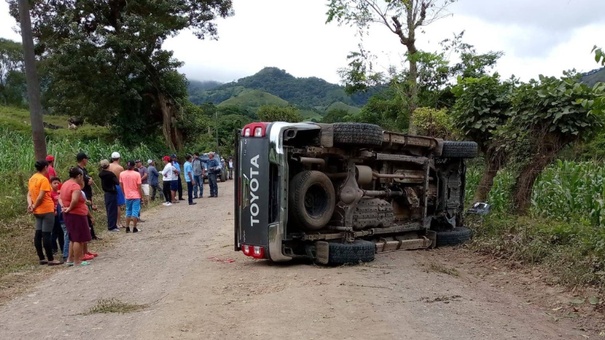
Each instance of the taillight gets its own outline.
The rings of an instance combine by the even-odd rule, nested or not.
[[[266,133],[267,127],[269,123],[263,122],[257,122],[255,123],[251,123],[245,126],[242,131],[242,136],[245,137],[265,137]]]
[[[253,252],[252,256],[255,258],[260,259],[264,258],[264,248],[260,246],[254,246]]]
[[[241,245],[241,249],[244,254],[244,255],[252,257],[256,259],[264,259],[265,257],[265,251],[264,247],[260,246]]]

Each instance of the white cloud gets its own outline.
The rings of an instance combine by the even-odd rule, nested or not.
[[[325,23],[327,7],[325,0],[234,0],[235,16],[218,21],[219,41],[200,41],[187,31],[165,41],[164,47],[173,50],[175,57],[186,63],[181,70],[193,79],[229,81],[254,74],[266,66],[278,67],[298,77],[318,76],[334,83],[339,82],[337,70],[345,66],[347,53],[357,48],[358,40],[353,29]],[[505,78],[513,74],[526,81],[541,74],[560,76],[563,70],[575,68],[581,71],[587,71],[598,67],[589,51],[594,44],[605,46],[605,16],[605,1],[601,0],[461,0],[448,9],[454,14],[427,27],[426,33],[419,37],[418,46],[429,51],[437,50],[439,41],[465,29],[465,41],[474,45],[479,52],[502,51],[506,54],[499,62],[497,69]],[[390,64],[402,65],[405,49],[398,43],[398,39],[384,27],[376,26],[364,46],[380,57],[378,69],[386,70]],[[0,0],[0,36],[20,41],[20,37],[11,30],[17,23],[9,16],[7,3]]]

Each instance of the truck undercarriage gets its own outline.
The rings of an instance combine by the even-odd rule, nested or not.
[[[375,252],[435,247],[440,232],[449,233],[444,241],[453,242],[452,237],[462,240],[471,236],[462,221],[464,201],[465,173],[464,159],[475,157],[478,146],[472,142],[452,142],[429,137],[407,135],[384,131],[376,125],[352,123],[329,124],[285,125],[280,129],[281,147],[280,162],[271,162],[268,171],[268,221],[285,221],[281,235],[281,254],[288,258],[307,257],[324,264],[338,264],[373,260]]]

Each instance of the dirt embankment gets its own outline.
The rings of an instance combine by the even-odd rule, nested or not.
[[[195,207],[182,203],[167,207],[161,206],[146,214],[142,233],[112,235],[117,239],[113,248],[100,254],[91,266],[58,270],[47,279],[0,308],[0,339],[233,339],[252,338],[365,339],[579,339],[599,337],[600,320],[572,303],[573,297],[560,288],[548,286],[532,273],[508,270],[462,249],[449,249],[379,254],[374,262],[365,265],[326,268],[304,263],[279,265],[253,260],[233,251],[232,181],[219,184],[220,198],[202,198]],[[125,313],[101,313],[118,310]]]

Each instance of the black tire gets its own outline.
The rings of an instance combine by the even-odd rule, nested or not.
[[[361,123],[333,123],[333,140],[335,145],[347,145],[370,146],[381,146],[383,141],[383,129],[377,125]]]
[[[458,227],[451,230],[445,231],[438,231],[436,238],[436,247],[447,246],[453,246],[458,245],[464,243],[472,238],[472,232],[469,228],[463,227]]]
[[[354,243],[337,243],[329,242],[329,250],[328,265],[334,265],[357,264],[361,262],[370,262],[374,260],[375,256],[375,245],[373,242],[362,240],[355,240]]]
[[[478,146],[476,142],[470,141],[444,141],[443,145],[443,149],[441,157],[448,158],[475,158],[478,153]]]
[[[291,217],[295,223],[309,230],[318,230],[324,227],[330,220],[334,211],[336,202],[336,196],[333,184],[329,178],[324,173],[317,171],[304,171],[299,173],[290,181],[289,202],[289,211]]]

